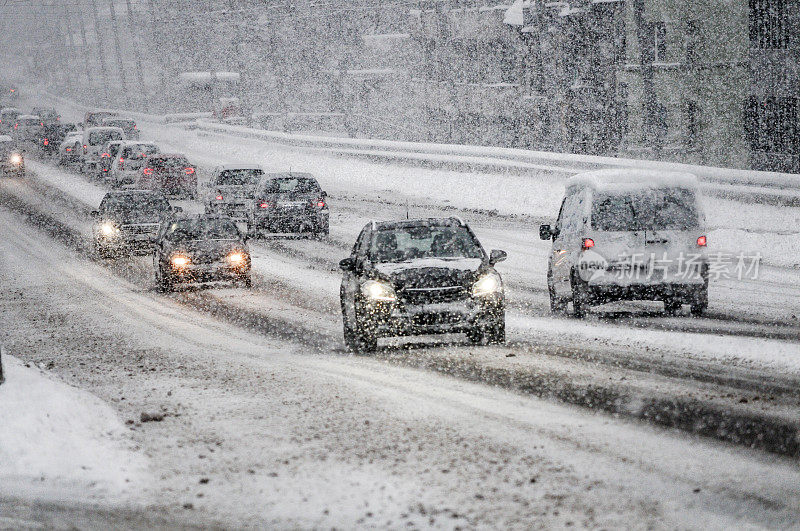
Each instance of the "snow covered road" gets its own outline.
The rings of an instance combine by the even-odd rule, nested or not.
[[[2,210],[0,214],[3,297],[2,327],[8,331],[8,349],[31,361],[52,362],[56,374],[95,393],[131,422],[130,438],[148,462],[153,480],[124,508],[112,500],[87,502],[78,491],[52,505],[18,498],[0,500],[0,510],[7,522],[24,517],[57,526],[72,521],[79,506],[81,520],[87,527],[214,523],[221,526],[296,527],[411,526],[528,528],[536,522],[553,526],[626,527],[634,524],[660,528],[754,526],[786,527],[795,523],[800,512],[799,473],[795,462],[705,441],[418,370],[396,367],[372,359],[310,352],[302,344],[270,339],[222,322],[120,278],[112,272],[68,250],[28,226],[21,217]],[[142,411],[163,413],[161,422],[139,422]]]

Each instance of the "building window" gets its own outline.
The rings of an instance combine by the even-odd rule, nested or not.
[[[747,102],[745,119],[746,133],[753,151],[796,155],[800,154],[800,125],[798,121],[798,98],[772,97],[760,101],[755,97],[751,97]]]
[[[701,22],[698,20],[687,21],[686,36],[686,63],[689,65],[696,65],[699,57],[699,48],[701,44]]]
[[[667,57],[666,40],[666,24],[662,21],[648,23],[649,33],[648,39],[643,49],[643,64],[649,64],[660,62],[665,62]]]
[[[787,15],[786,0],[749,0],[749,29],[751,46],[761,49],[787,49],[789,38],[789,23]]]

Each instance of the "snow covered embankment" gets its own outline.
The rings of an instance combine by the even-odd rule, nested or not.
[[[24,363],[15,357],[3,355],[5,381],[0,387],[0,496],[14,498],[32,496],[55,500],[78,497],[81,502],[122,500],[129,498],[145,473],[146,459],[128,448],[127,431],[110,407],[95,396],[56,380],[43,371]]]

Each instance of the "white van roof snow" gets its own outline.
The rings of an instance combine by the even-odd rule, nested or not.
[[[578,174],[568,179],[565,187],[587,187],[599,190],[621,190],[630,189],[676,187],[694,189],[698,187],[698,180],[696,176],[690,173],[637,169],[605,169]]]
[[[218,166],[217,171],[233,170],[264,170],[261,166],[257,164],[225,164]]]

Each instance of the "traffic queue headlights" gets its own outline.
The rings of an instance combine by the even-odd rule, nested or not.
[[[100,232],[104,237],[109,238],[113,237],[119,232],[119,228],[114,224],[110,222],[104,222],[100,227]]]
[[[182,255],[174,255],[171,259],[171,263],[173,267],[177,268],[181,268],[185,267],[189,265],[190,261],[189,257]]]

